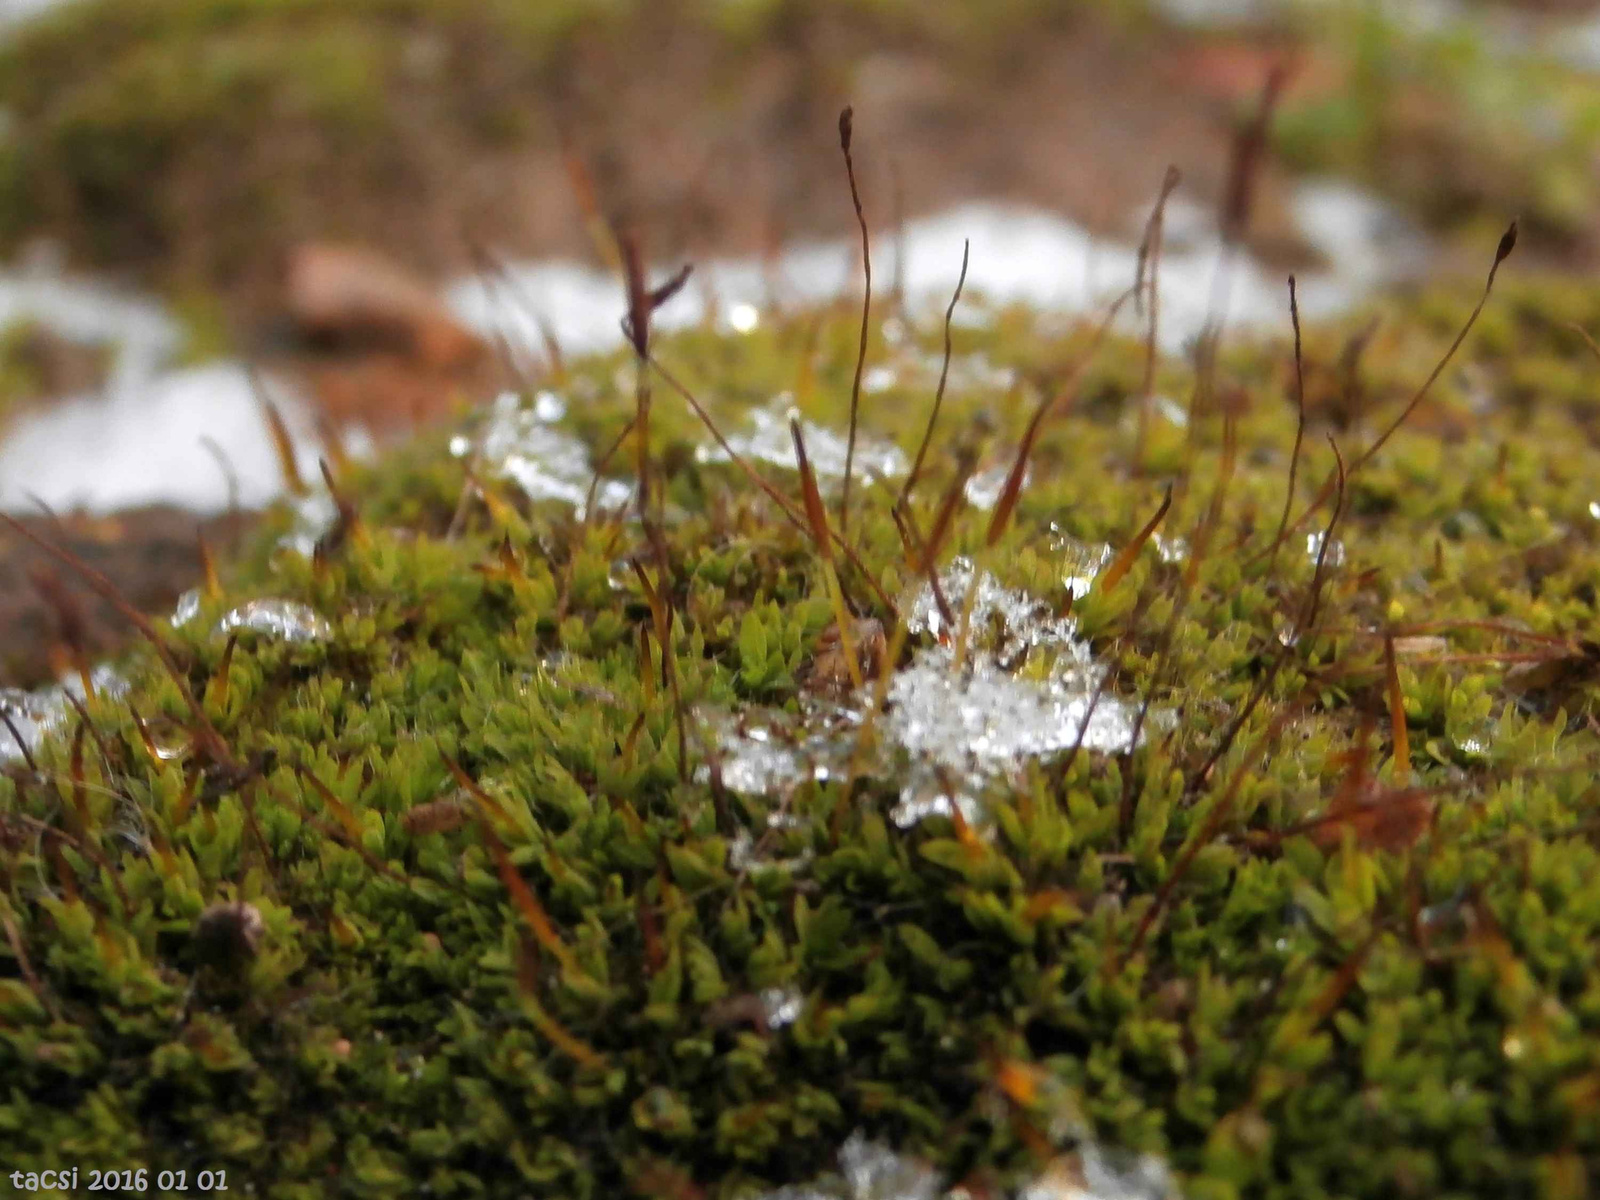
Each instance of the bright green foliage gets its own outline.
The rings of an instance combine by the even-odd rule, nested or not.
[[[900,772],[874,765],[764,797],[714,787],[706,711],[778,706],[796,717],[831,618],[816,550],[734,467],[697,461],[707,435],[662,380],[655,383],[651,456],[662,469],[665,572],[636,519],[523,503],[502,479],[452,538],[465,467],[431,434],[349,480],[364,522],[314,563],[273,546],[284,512],[194,620],[164,634],[227,754],[207,751],[179,690],[147,651],[133,656],[126,698],[97,698],[77,751],[72,724],[0,779],[0,1156],[8,1171],[75,1161],[226,1170],[264,1195],[746,1196],[822,1173],[853,1129],[930,1158],[950,1179],[1015,1183],[1082,1134],[1167,1157],[1189,1197],[1578,1196],[1600,1152],[1600,857],[1594,834],[1597,689],[1591,636],[1600,581],[1591,359],[1562,322],[1600,316],[1593,289],[1509,286],[1413,424],[1350,477],[1312,628],[1296,631],[1314,587],[1306,535],[1328,525],[1330,503],[1272,555],[1295,424],[1285,345],[1239,346],[1222,355],[1219,395],[1239,396],[1237,465],[1186,604],[1177,539],[1200,545],[1221,464],[1222,420],[1204,414],[1187,430],[1153,413],[1144,472],[1133,471],[1140,343],[1113,339],[1085,375],[1070,412],[1046,423],[1012,529],[986,552],[987,512],[962,511],[947,547],[1063,611],[1072,543],[1124,545],[1176,482],[1174,509],[1124,580],[1071,602],[1080,632],[1116,671],[1110,692],[1176,713],[1128,756],[1085,751],[1026,763],[987,792],[982,822],[891,822]],[[1007,465],[1038,392],[1007,393],[985,362],[1050,380],[1085,347],[1087,331],[972,305],[989,320],[957,331],[957,370],[913,513],[925,531],[954,470],[956,444],[990,441],[982,466]],[[1342,431],[1311,416],[1292,521],[1331,475],[1330,431],[1351,463],[1438,359],[1466,305],[1445,295],[1408,298],[1360,374],[1373,410]],[[684,333],[657,348],[728,429],[799,377],[806,318],[774,318],[751,336]],[[866,399],[862,427],[914,451],[937,371],[937,328],[876,333],[870,355],[899,381]],[[632,412],[632,366],[617,357],[580,364],[557,387],[587,445],[608,446]],[[858,483],[850,528],[862,562],[891,599],[914,584],[879,485]],[[222,689],[220,615],[263,596],[306,603],[331,624],[321,641],[240,633]],[[807,418],[841,429],[855,350],[853,316],[826,322]],[[198,961],[194,926],[208,906],[238,899],[259,910],[258,940],[236,970]],[[1411,759],[1395,765],[1381,633],[1393,630]],[[858,568],[841,568],[856,613],[896,625]],[[672,602],[669,671],[649,599],[628,559]],[[1348,330],[1311,330],[1307,346],[1326,366]],[[1189,397],[1190,369],[1163,362],[1159,391]],[[798,1000],[794,1021],[765,1020],[763,994]],[[426,829],[414,809],[439,803],[456,815]],[[778,489],[798,498],[794,474],[761,464]]]

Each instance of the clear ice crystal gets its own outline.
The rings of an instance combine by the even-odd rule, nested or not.
[[[769,1029],[778,1029],[794,1023],[800,1017],[804,1004],[804,998],[799,991],[791,987],[774,987],[765,988],[759,995],[763,1016]]]
[[[324,639],[332,633],[329,623],[312,609],[302,603],[280,599],[259,599],[247,602],[231,610],[219,620],[214,633],[219,636],[235,630],[246,629],[286,641],[301,643]]]
[[[172,627],[177,628],[184,626],[194,619],[199,613],[201,596],[198,589],[191,588],[182,593],[178,598],[171,616],[169,620]]]
[[[973,588],[967,648],[959,668],[956,663],[956,630],[946,622],[929,583],[901,603],[910,632],[934,636],[940,643],[922,648],[890,681],[885,712],[878,718],[878,747],[862,768],[877,774],[894,773],[904,782],[892,818],[903,827],[958,809],[974,824],[983,818],[983,794],[1030,763],[1078,746],[1104,753],[1125,751],[1133,742],[1138,709],[1107,688],[1104,669],[1076,635],[1073,619],[1053,615],[1045,603],[1004,585],[959,557],[940,575],[940,589],[951,609],[959,613]],[[718,748],[724,786],[742,794],[773,794],[811,779],[823,779],[848,767],[862,713],[846,708],[812,708],[797,718],[778,713],[706,714]],[[1171,714],[1160,710],[1149,713],[1145,724],[1154,730],[1171,726]],[[753,856],[753,845],[736,845],[733,852]]]
[[[770,405],[750,410],[747,431],[727,435],[728,444],[740,458],[758,461],[792,470],[799,468],[789,424],[793,396],[783,392]],[[846,437],[805,419],[801,423],[808,460],[820,482],[842,479],[848,450]],[[899,447],[885,440],[857,434],[854,467],[861,481],[876,477],[891,478],[905,475],[910,464]],[[696,448],[696,461],[703,463],[730,462],[729,454],[715,443]]]
[[[1327,552],[1324,557],[1325,568],[1337,568],[1343,566],[1346,560],[1346,551],[1343,542],[1336,538],[1328,544]],[[1306,556],[1314,564],[1321,555],[1325,534],[1320,531],[1306,536]]]
[[[741,715],[703,710],[699,715],[716,739],[722,785],[742,795],[770,795],[810,779],[825,780],[846,768],[853,743],[851,731],[860,716],[846,709],[816,706],[799,721],[780,712],[764,713],[756,709]],[[701,765],[696,776],[702,782],[709,778],[709,766]]]
[[[1062,532],[1052,524],[1051,549],[1060,557],[1062,564],[1061,570],[1063,583],[1076,600],[1088,593],[1100,571],[1112,561],[1115,551],[1108,544],[1090,545]]]
[[[954,1200],[967,1194],[965,1189],[948,1190],[937,1172],[927,1163],[866,1138],[858,1129],[839,1147],[837,1174],[810,1184],[786,1187],[764,1194],[760,1200]],[[1013,1194],[1017,1200],[1176,1200],[1178,1193],[1169,1168],[1153,1155],[1135,1156],[1115,1153],[1090,1140],[1052,1165]]]
[[[1012,468],[1011,463],[999,463],[971,475],[964,486],[964,495],[967,503],[977,510],[988,511],[995,507],[1003,493]],[[1024,468],[1022,487],[1026,488],[1032,477],[1031,464]]]
[[[586,444],[553,424],[566,413],[566,403],[553,393],[539,392],[531,407],[525,407],[516,392],[502,392],[491,405],[488,421],[478,440],[486,473],[513,481],[531,501],[554,500],[572,504],[581,514],[595,477]],[[632,485],[619,480],[601,480],[595,494],[598,507],[612,509],[625,506],[633,495]],[[450,450],[457,457],[466,457],[474,448],[471,439],[459,435],[451,440]]]
[[[18,745],[16,739],[8,728],[0,737],[0,761],[8,761],[23,757],[23,746],[30,753],[35,750],[46,735],[60,724],[67,707],[58,689],[30,692],[14,688],[0,689],[0,712],[5,714],[21,739],[22,746]]]
[[[949,815],[953,803],[970,822],[981,817],[981,791],[1029,761],[1050,757],[1081,742],[1085,749],[1104,752],[1126,751],[1132,741],[1136,709],[1104,691],[1096,704],[1094,697],[1102,671],[1073,650],[1065,653],[1042,680],[1011,673],[982,655],[956,671],[951,650],[938,646],[919,652],[911,665],[893,677],[885,722],[894,740],[910,757],[910,772],[892,818],[905,827],[931,815]]]
[[[1037,646],[1074,646],[1075,623],[1069,618],[1053,618],[1044,603],[1019,590],[1001,586],[991,573],[983,572],[977,579],[969,627],[981,635],[998,621],[1004,626],[996,650],[1003,657],[1014,651]],[[924,582],[906,607],[905,621],[911,633],[927,633],[942,640],[955,636],[974,576],[974,564],[966,556],[959,556],[939,575],[939,588],[955,620],[947,626],[931,584]]]
[[[973,587],[968,652],[959,670],[956,666],[953,639],[928,583],[903,607],[910,630],[938,636],[943,644],[924,648],[891,681],[884,723],[891,740],[909,756],[909,770],[893,819],[904,827],[958,808],[969,821],[982,817],[981,793],[1029,761],[1049,757],[1080,743],[1088,750],[1114,752],[1127,749],[1133,738],[1137,710],[1105,689],[1104,668],[1095,662],[1070,617],[1056,617],[1036,598],[1001,585],[987,571],[974,578],[973,562],[960,556],[940,575],[940,588],[953,614],[961,612]],[[1084,558],[1096,571],[1107,556],[1083,549]],[[1158,726],[1171,718],[1158,712],[1152,723]]]
[[[338,518],[338,507],[331,494],[320,483],[316,489],[290,501],[293,517],[291,529],[279,539],[278,545],[296,552],[308,559],[314,553],[317,542],[332,529]]]
[[[1091,1141],[1077,1151],[1070,1166],[1049,1169],[1021,1190],[1017,1200],[1171,1200],[1178,1195],[1170,1171],[1162,1160],[1152,1155],[1134,1155],[1114,1153]]]
[[[84,701],[85,694],[82,680],[74,674],[64,677],[62,682],[32,691],[13,688],[0,688],[0,711],[8,717],[29,753],[33,752],[50,733],[63,725],[72,710],[68,695]],[[113,666],[102,664],[91,670],[90,683],[97,697],[119,699],[129,690],[128,681]],[[24,757],[23,750],[10,730],[0,723],[0,763]]]

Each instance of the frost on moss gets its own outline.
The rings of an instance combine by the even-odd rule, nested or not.
[[[1233,452],[1221,416],[1154,405],[1140,442],[1141,342],[1110,340],[1039,438],[1012,526],[990,547],[991,511],[959,506],[931,571],[903,543],[888,509],[899,480],[856,489],[849,536],[863,566],[838,558],[866,677],[850,686],[815,544],[732,464],[710,461],[708,433],[658,378],[649,452],[664,493],[646,529],[630,504],[591,511],[469,466],[444,429],[341,482],[357,502],[306,555],[286,506],[221,582],[159,627],[183,686],[145,648],[78,709],[64,699],[0,779],[0,1145],[8,1172],[76,1162],[218,1170],[268,1196],[754,1197],[824,1179],[867,1145],[893,1148],[932,1179],[993,1197],[1153,1154],[1187,1197],[1580,1196],[1600,1150],[1600,880],[1593,819],[1600,528],[1589,351],[1565,324],[1596,318],[1594,291],[1509,287],[1413,422],[1347,481],[1333,554],[1315,554],[1334,507],[1323,505],[1274,553],[1296,421],[1286,345],[1234,346],[1220,358]],[[728,431],[788,390],[815,427],[842,429],[855,353],[854,318],[793,316],[743,335],[677,334],[655,350]],[[1355,409],[1312,410],[1290,526],[1333,476],[1329,431],[1350,463],[1438,360],[1472,297],[1409,296],[1358,364]],[[1038,393],[968,371],[952,391],[908,513],[920,539],[972,464],[1008,463]],[[601,463],[634,411],[631,364],[609,357],[541,382],[566,405],[558,424],[609,478],[631,469],[632,447]],[[1039,738],[939,719],[949,745],[906,735],[908,713],[937,696],[1051,695],[1070,684],[1098,707]],[[1048,383],[1087,346],[1088,332],[988,309],[956,334],[956,351]],[[864,404],[863,427],[912,455],[932,396],[911,368]],[[870,346],[875,365],[938,351],[937,324],[915,322],[915,337]],[[1172,484],[1174,506],[1126,571],[1098,546],[1127,547]],[[1352,326],[1308,332],[1308,380],[1333,367]],[[907,783],[967,800],[896,821]],[[1188,397],[1189,368],[1161,362],[1157,394]],[[1141,721],[1138,739],[1074,736],[1109,719]],[[783,463],[757,466],[797,506],[800,482]]]

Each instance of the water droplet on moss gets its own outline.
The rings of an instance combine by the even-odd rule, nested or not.
[[[762,991],[759,998],[766,1023],[770,1029],[777,1029],[791,1024],[798,1019],[802,1011],[804,1002],[803,996],[794,988],[771,987]]]
[[[878,365],[865,370],[862,377],[861,390],[866,393],[878,393],[894,387],[899,382],[899,374],[892,366]]]
[[[217,637],[238,629],[249,630],[291,642],[306,642],[323,639],[331,635],[331,628],[326,620],[309,607],[297,602],[279,599],[261,599],[250,601],[231,610],[220,619],[214,631]]]
[[[975,473],[969,477],[964,487],[964,496],[970,506],[983,511],[992,510],[998,502],[1012,468],[1009,463],[1001,463]],[[1022,487],[1026,488],[1032,477],[1031,464],[1025,467]]]
[[[49,734],[63,725],[72,710],[67,698],[69,694],[82,701],[85,697],[83,683],[76,673],[65,677],[63,682],[31,691],[13,688],[0,688],[0,709],[9,717],[29,752],[35,751]],[[92,669],[90,683],[98,697],[117,699],[127,694],[129,683],[113,666],[102,664]],[[0,724],[0,762],[23,757],[10,730]]]
[[[1171,565],[1184,561],[1189,551],[1187,540],[1180,536],[1168,538],[1157,532],[1152,535],[1152,540],[1156,548],[1161,562]]]
[[[753,305],[746,303],[733,304],[728,313],[728,325],[735,331],[741,333],[748,333],[752,331],[760,324],[760,311]]]
[[[539,420],[550,423],[563,419],[567,412],[567,404],[560,396],[550,390],[542,390],[535,394],[533,410],[534,414]]]
[[[1112,547],[1103,543],[1097,546],[1084,542],[1061,531],[1052,523],[1051,550],[1062,557],[1062,581],[1075,600],[1087,594],[1100,571],[1111,562],[1115,552]]]
[[[573,505],[581,513],[594,478],[587,446],[576,437],[550,424],[565,412],[565,403],[552,393],[540,393],[531,407],[525,407],[515,392],[503,392],[492,404],[480,442],[486,475],[512,480],[531,501],[556,500]],[[618,480],[602,480],[597,491],[597,505],[606,508],[623,507],[631,501],[632,485]]]
[[[338,506],[325,487],[319,485],[316,489],[291,501],[292,523],[291,530],[279,539],[278,545],[309,558],[314,552],[317,542],[333,528],[338,519]]]
[[[794,397],[786,391],[765,406],[751,410],[748,417],[749,431],[728,434],[727,440],[734,452],[744,459],[762,462],[792,470],[799,469],[788,421]],[[847,449],[846,437],[808,421],[801,421],[808,459],[820,483],[843,478]],[[903,452],[891,442],[858,433],[854,468],[859,481],[869,481],[874,475],[889,478],[904,475],[910,466]],[[698,446],[694,455],[699,463],[721,463],[731,461],[727,452],[714,443]]]
[[[1324,560],[1325,568],[1335,568],[1344,565],[1346,558],[1345,545],[1338,539],[1334,539],[1329,545]],[[1306,536],[1306,555],[1314,563],[1322,553],[1325,534],[1320,531]]]
[[[198,589],[190,588],[180,595],[170,618],[170,623],[173,628],[178,628],[187,624],[198,615],[200,606],[200,594]]]

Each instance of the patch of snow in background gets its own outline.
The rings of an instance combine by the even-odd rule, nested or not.
[[[1156,0],[1156,8],[1169,20],[1181,25],[1211,28],[1256,24],[1267,20],[1284,9],[1285,5],[1268,0]]]
[[[1076,313],[1094,310],[1133,281],[1138,247],[1095,237],[1075,222],[1038,208],[973,202],[907,225],[904,238],[907,260],[901,271],[895,244],[874,252],[874,270],[882,277],[901,277],[909,304],[931,311],[945,307],[959,277],[964,241],[972,242],[967,291],[1000,303],[1025,302],[1047,310]],[[453,310],[468,326],[536,356],[543,353],[544,324],[568,353],[610,349],[619,344],[623,302],[619,282],[602,272],[571,261],[509,264],[509,283],[487,284],[476,278],[460,281],[447,294]],[[725,308],[760,310],[774,287],[784,303],[820,303],[855,294],[860,285],[854,240],[842,239],[796,245],[770,265],[751,259],[714,259],[695,266],[706,287],[685,289],[658,313],[654,322],[661,331],[694,326],[707,318],[706,291],[716,294]],[[1333,271],[1304,277],[1301,308],[1309,317],[1338,312],[1386,279],[1403,223],[1383,216],[1392,209],[1352,186],[1339,191],[1319,183],[1303,198],[1302,208],[1322,222],[1333,218],[1339,239]],[[1162,347],[1176,353],[1201,332],[1207,321],[1221,244],[1213,230],[1202,229],[1193,209],[1181,209],[1180,237],[1170,239],[1160,265]],[[1278,275],[1241,253],[1234,261],[1228,319],[1233,326],[1281,325],[1286,313],[1286,291]],[[1408,254],[1422,254],[1420,236],[1409,243]]]
[[[1555,57],[1577,69],[1600,74],[1600,9],[1588,15],[1579,18],[1549,39],[1549,51]]]
[[[19,23],[51,8],[60,6],[67,0],[0,0],[0,27]]]
[[[1399,210],[1359,185],[1340,179],[1315,179],[1298,184],[1291,201],[1293,217],[1306,240],[1343,275],[1377,286],[1421,276],[1429,260],[1429,245],[1425,234]]]
[[[284,490],[280,467],[257,396],[241,366],[229,362],[167,370],[182,338],[178,323],[155,302],[31,272],[0,275],[0,322],[28,315],[71,340],[117,345],[117,368],[104,395],[74,396],[16,420],[0,442],[0,510],[31,511],[30,492],[61,512],[80,506],[95,513],[160,502],[216,514],[230,504],[228,480],[207,440],[222,450],[237,480],[237,503],[246,508],[264,507]],[[947,304],[960,270],[964,239],[972,241],[967,293],[1067,314],[1095,313],[1134,279],[1136,246],[1095,238],[1072,221],[1041,210],[976,202],[906,226],[903,280],[909,302],[936,318]],[[446,297],[458,317],[481,333],[501,333],[514,348],[542,358],[544,320],[568,355],[612,349],[622,344],[623,287],[617,278],[573,262],[544,262],[509,266],[510,283],[470,278],[451,285]],[[1338,313],[1425,256],[1425,244],[1386,204],[1350,185],[1316,182],[1302,188],[1295,205],[1308,237],[1326,253],[1333,268],[1301,277],[1301,309],[1308,319]],[[714,259],[697,267],[705,286],[686,289],[660,310],[658,328],[693,326],[708,316],[707,294],[717,296],[722,314],[739,313],[739,325],[753,328],[774,294],[786,305],[818,303],[857,293],[859,276],[853,239],[793,246],[771,265],[756,259]],[[1179,206],[1160,270],[1162,348],[1179,353],[1204,329],[1217,285],[1221,244],[1200,209]],[[1284,279],[1241,252],[1234,257],[1226,291],[1229,328],[1280,331],[1287,320]],[[279,380],[264,383],[286,420],[303,477],[316,480],[319,445],[308,405]],[[895,277],[893,245],[873,255],[879,277]],[[958,318],[985,321],[982,307],[963,303]],[[352,454],[371,449],[359,430],[346,439]],[[1134,333],[1140,326],[1129,304],[1122,327]],[[576,475],[551,473],[577,487]]]
[[[0,273],[0,331],[19,323],[36,323],[66,341],[88,346],[109,346],[116,350],[111,382],[114,386],[146,377],[176,352],[182,338],[176,322],[155,301],[121,294],[101,283],[79,282],[59,277],[43,262],[36,267]]]
[[[80,507],[98,514],[146,504],[174,504],[205,514],[224,512],[230,503],[227,474],[202,439],[210,439],[222,451],[237,479],[239,506],[259,509],[274,500],[284,489],[280,466],[255,389],[239,365],[219,363],[157,375],[95,394],[72,397],[16,420],[0,444],[0,509],[13,512],[36,511],[31,494],[61,512]],[[265,378],[261,384],[279,408],[291,432],[302,477],[317,478],[320,443],[303,405],[282,385]]]

